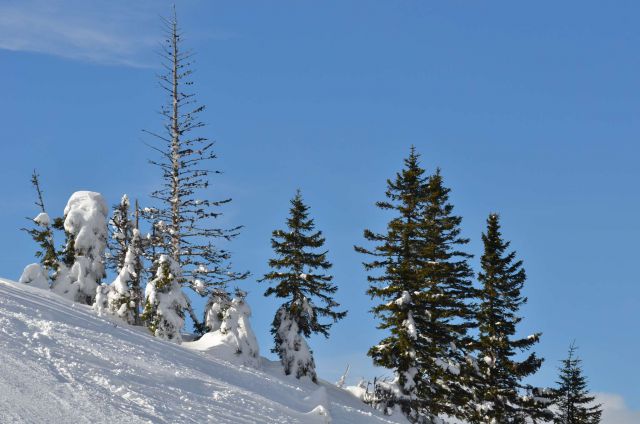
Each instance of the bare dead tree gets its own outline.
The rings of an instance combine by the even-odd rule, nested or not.
[[[192,290],[201,296],[205,296],[215,289],[226,288],[230,282],[246,278],[247,272],[240,273],[232,271],[229,251],[219,246],[221,241],[228,241],[237,236],[241,226],[225,229],[216,227],[213,222],[221,215],[220,208],[232,199],[210,200],[205,192],[210,188],[212,176],[221,172],[210,168],[212,161],[217,157],[213,150],[214,142],[197,133],[205,125],[199,117],[205,107],[197,103],[194,93],[190,91],[192,84],[193,52],[182,50],[182,34],[174,8],[173,17],[164,20],[166,38],[161,50],[162,64],[165,72],[159,76],[160,87],[167,95],[167,102],[160,112],[164,122],[162,132],[144,131],[154,137],[158,143],[150,146],[157,154],[157,158],[149,161],[162,171],[162,186],[151,194],[159,203],[157,207],[143,209],[144,214],[154,227],[153,241],[157,255],[167,254],[182,268],[181,285]],[[188,311],[198,331],[202,331],[203,326],[190,307]]]

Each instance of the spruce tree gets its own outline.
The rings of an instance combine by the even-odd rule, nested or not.
[[[581,361],[575,354],[577,348],[573,342],[570,346],[567,359],[563,360],[559,378],[558,387],[555,392],[555,401],[556,411],[553,421],[556,424],[596,424],[600,423],[602,413],[601,404],[594,404],[595,397],[591,396],[587,388],[587,381],[583,373],[581,365]]]
[[[130,207],[130,202],[128,197],[125,193],[122,197],[120,202],[112,208],[112,216],[109,222],[109,229],[110,235],[108,244],[109,254],[107,257],[106,266],[113,271],[119,273],[124,265],[128,249],[129,249],[135,226],[131,216]]]
[[[140,279],[142,271],[142,243],[139,230],[134,228],[129,242],[124,260],[114,281],[109,285],[102,285],[97,288],[95,303],[93,307],[99,314],[108,313],[117,316],[129,324],[134,325],[141,325],[142,321],[140,315],[140,310],[142,298],[140,283]]]
[[[328,338],[331,325],[345,317],[347,312],[337,311],[339,304],[332,298],[338,288],[332,283],[333,277],[322,272],[330,269],[332,265],[327,259],[327,251],[316,252],[324,246],[325,240],[321,231],[316,231],[313,219],[309,218],[309,207],[304,203],[299,189],[291,202],[290,214],[287,220],[287,230],[275,230],[272,234],[271,243],[277,257],[268,261],[270,270],[261,281],[276,283],[265,291],[265,295],[285,299],[285,303],[279,308],[273,321],[271,332],[275,339],[275,347],[271,350],[279,355],[287,375],[292,374],[299,378],[306,375],[316,382],[315,367],[311,351],[308,347],[305,338],[309,338],[312,334],[320,334]],[[328,317],[331,321],[321,321]]]
[[[213,148],[214,143],[198,133],[204,124],[199,118],[205,107],[196,103],[194,92],[190,91],[192,84],[192,53],[182,49],[182,32],[179,27],[174,7],[173,17],[166,21],[166,40],[162,47],[163,66],[167,72],[160,76],[160,85],[167,94],[167,105],[160,110],[165,121],[162,132],[157,133],[146,131],[159,141],[159,146],[151,146],[158,154],[158,158],[150,161],[162,171],[162,186],[151,194],[159,203],[158,207],[144,208],[145,216],[154,227],[154,249],[156,253],[152,271],[158,269],[158,255],[166,254],[182,269],[178,280],[181,286],[192,289],[198,295],[205,296],[213,289],[225,288],[228,282],[244,278],[249,274],[232,272],[229,262],[230,253],[213,242],[232,240],[238,233],[239,227],[224,229],[215,227],[211,221],[221,215],[219,207],[227,203],[232,199],[209,200],[206,191],[210,185],[211,176],[220,172],[211,169],[211,161],[216,158]],[[192,307],[187,303],[187,309],[198,332],[204,331],[204,326],[194,313]]]
[[[420,278],[426,285],[417,296],[419,305],[426,313],[420,314],[416,324],[418,330],[426,339],[418,353],[420,362],[426,376],[426,382],[420,386],[420,396],[427,399],[427,410],[436,415],[444,414],[457,417],[464,417],[470,394],[468,390],[471,368],[468,362],[468,356],[472,346],[472,338],[469,334],[469,330],[474,327],[475,301],[477,293],[471,280],[473,273],[468,263],[471,256],[462,249],[470,240],[461,236],[461,226],[462,218],[453,213],[454,206],[449,201],[450,189],[445,184],[439,168],[428,178],[426,190],[426,203],[421,228],[423,239],[420,255],[423,262],[420,271]]]
[[[184,325],[185,311],[188,305],[188,301],[179,283],[181,269],[177,265],[172,258],[166,255],[161,255],[159,259],[155,278],[147,283],[145,290],[145,305],[141,319],[145,322],[151,333],[157,337],[178,342],[182,341],[181,330]]]
[[[146,254],[145,248],[148,243],[141,235],[139,229],[139,207],[136,199],[134,214],[130,210],[130,202],[128,197],[125,193],[118,205],[114,206],[112,216],[110,220],[110,240],[108,247],[110,251],[106,262],[108,267],[118,273],[116,278],[110,285],[103,285],[98,288],[94,307],[99,313],[108,312],[121,318],[126,322],[133,325],[141,325],[140,309],[144,306],[141,285],[144,268],[143,260]]]
[[[34,171],[32,175],[31,182],[36,192],[36,205],[40,211],[35,218],[27,218],[32,222],[36,224],[35,228],[24,229],[40,247],[34,255],[39,258],[45,274],[57,271],[58,267],[58,253],[56,250],[51,219],[46,211],[43,198],[43,193],[40,186],[39,175]]]
[[[444,187],[440,171],[428,177],[420,166],[418,155],[413,147],[403,170],[397,174],[394,181],[388,180],[387,200],[377,203],[379,209],[393,211],[397,214],[388,224],[386,233],[376,233],[365,229],[364,238],[377,244],[373,249],[355,247],[358,252],[374,256],[374,260],[364,264],[367,271],[382,271],[368,276],[369,286],[368,294],[380,301],[372,310],[380,320],[379,328],[388,331],[388,336],[370,350],[369,354],[377,365],[392,369],[396,372],[397,393],[391,403],[397,403],[411,422],[431,422],[440,414],[460,416],[467,400],[465,352],[471,340],[466,331],[472,326],[473,305],[471,299],[476,295],[470,279],[472,273],[467,262],[469,255],[459,249],[469,241],[460,236],[461,217],[453,215],[453,207],[448,200],[449,189]]]
[[[480,302],[477,314],[477,321],[479,328],[477,347],[479,358],[478,363],[479,373],[475,382],[475,395],[478,408],[470,408],[469,422],[476,423],[494,422],[503,423],[521,422],[523,416],[544,417],[545,408],[540,404],[536,414],[536,405],[522,395],[523,379],[535,373],[541,366],[542,360],[532,353],[521,361],[516,360],[516,355],[529,349],[539,341],[540,332],[524,338],[516,338],[517,327],[522,318],[518,316],[519,309],[528,300],[520,294],[527,277],[521,260],[516,259],[516,251],[509,251],[510,242],[503,239],[498,214],[491,214],[487,220],[487,231],[481,235],[484,246],[484,252],[481,258],[481,269],[478,278],[482,286],[479,293]]]
[[[96,294],[96,290],[105,274],[104,257],[108,233],[107,224],[108,209],[101,194],[94,192],[80,191],[72,194],[64,211],[64,218],[61,226],[64,230],[67,237],[67,242],[64,249],[63,260],[55,276],[52,286],[53,291],[76,302],[93,305]]]
[[[367,292],[371,297],[380,301],[372,310],[380,322],[377,328],[388,331],[388,335],[378,345],[371,348],[368,353],[372,358],[375,365],[391,369],[395,372],[399,394],[387,406],[399,404],[404,414],[413,422],[417,422],[423,417],[424,401],[418,398],[416,387],[421,378],[417,352],[420,348],[420,343],[415,330],[415,317],[423,313],[411,296],[426,286],[419,276],[419,270],[422,266],[420,254],[421,238],[419,228],[424,210],[426,182],[425,171],[420,167],[418,155],[413,147],[410,154],[404,162],[405,168],[396,175],[395,181],[387,180],[386,200],[375,203],[380,209],[393,211],[397,214],[388,224],[386,234],[381,234],[368,230],[364,230],[364,238],[377,244],[373,250],[356,246],[356,251],[376,257],[373,261],[364,264],[366,271],[381,270],[381,273],[369,275],[368,279],[370,286]]]

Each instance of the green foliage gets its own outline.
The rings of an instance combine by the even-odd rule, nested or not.
[[[119,203],[113,207],[113,212],[109,224],[110,236],[108,240],[109,255],[107,257],[106,264],[109,269],[119,272],[125,264],[126,255],[133,237],[133,232],[135,228],[135,224],[131,218],[130,203],[127,195],[124,195]]]
[[[75,261],[76,256],[75,245],[75,237],[64,229],[64,217],[59,217],[54,219],[52,227],[57,230],[64,232],[65,236],[65,242],[61,249],[56,252],[59,258],[61,263],[65,265],[68,269],[72,267]]]
[[[479,293],[480,303],[477,315],[479,334],[477,346],[479,357],[479,374],[474,382],[476,402],[484,406],[482,410],[472,408],[468,420],[472,423],[496,422],[503,423],[520,422],[522,415],[540,418],[549,418],[549,414],[544,405],[538,404],[521,395],[522,379],[535,373],[541,366],[542,360],[532,353],[520,363],[514,358],[518,353],[529,350],[539,340],[540,332],[525,338],[515,338],[517,327],[521,320],[518,314],[519,309],[528,300],[520,294],[527,277],[521,261],[516,259],[515,251],[508,252],[510,242],[503,240],[500,228],[499,215],[491,214],[487,220],[487,231],[482,236],[484,252],[481,258],[481,271],[478,277],[482,287]]]
[[[182,294],[180,287],[176,282],[176,265],[170,258],[163,256],[159,261],[156,277],[148,283],[147,294],[145,301],[145,307],[140,318],[154,335],[165,339],[171,340],[175,339],[180,340],[181,336],[180,333],[183,323],[186,298]]]
[[[56,250],[54,241],[53,228],[48,220],[44,222],[35,222],[35,228],[23,228],[23,231],[27,232],[40,248],[35,252],[35,256],[40,259],[40,262],[45,270],[49,271],[56,272],[58,268],[58,253]],[[36,204],[42,214],[46,214],[43,198],[43,193],[41,189],[38,174],[34,171],[32,175],[31,182],[36,191],[37,197]],[[26,218],[33,223],[35,220],[31,218]]]
[[[366,270],[370,271],[368,295],[379,301],[372,311],[380,321],[378,328],[388,331],[388,335],[368,352],[375,364],[395,370],[401,394],[395,401],[411,421],[418,422],[439,414],[460,415],[459,410],[466,401],[463,379],[464,352],[459,349],[469,344],[467,330],[472,327],[473,307],[470,301],[475,293],[470,280],[472,273],[467,261],[470,256],[459,249],[469,241],[460,236],[461,217],[453,215],[453,207],[448,201],[449,189],[444,186],[440,170],[428,177],[419,163],[419,156],[413,147],[403,169],[393,181],[387,180],[386,200],[376,204],[381,210],[392,211],[396,214],[388,224],[386,234],[365,230],[364,237],[377,245],[372,249],[356,247],[356,251],[375,257],[372,261],[364,264]]]
[[[595,397],[590,395],[587,386],[587,382],[582,373],[581,360],[575,355],[576,347],[573,343],[569,349],[569,353],[567,359],[563,360],[559,378],[558,387],[555,392],[554,400],[557,410],[553,422],[556,424],[596,424],[600,423],[602,412],[600,404],[594,404]]]
[[[330,269],[332,265],[326,258],[327,251],[315,252],[326,243],[321,231],[316,231],[313,219],[309,218],[309,208],[304,203],[299,190],[291,201],[290,215],[287,220],[287,230],[275,230],[272,234],[271,244],[277,257],[269,261],[270,271],[259,281],[267,281],[275,284],[265,290],[265,296],[273,296],[287,300],[280,309],[284,308],[287,316],[297,324],[299,333],[306,337],[316,334],[321,334],[328,338],[331,325],[345,317],[347,312],[335,311],[340,305],[332,298],[338,288],[332,283],[333,277],[322,272]],[[276,335],[279,327],[278,317],[279,312],[273,322],[272,334]],[[273,351],[278,352],[278,340]],[[322,321],[321,318],[330,318],[329,322]]]

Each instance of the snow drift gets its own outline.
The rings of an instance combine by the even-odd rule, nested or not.
[[[75,304],[48,291],[0,279],[0,405],[0,422],[5,423],[206,423],[393,423],[406,422],[400,417],[386,417],[366,406],[350,393],[323,381],[316,385],[307,379],[299,380],[284,375],[280,363],[262,359],[260,369],[244,365],[234,354],[219,349],[200,351],[152,337],[145,328],[131,327],[96,315],[89,306]]]

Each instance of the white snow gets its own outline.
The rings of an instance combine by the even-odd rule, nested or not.
[[[34,222],[40,226],[44,227],[48,227],[49,226],[51,221],[49,215],[44,212],[40,212],[33,220]]]
[[[184,320],[183,311],[188,307],[188,301],[180,285],[176,279],[180,274],[180,269],[174,261],[167,255],[160,255],[158,270],[154,279],[148,282],[145,288],[145,305],[149,306],[157,317],[157,322],[155,331],[155,335],[160,338],[173,339],[180,343],[181,340],[180,330],[184,325]]]
[[[45,271],[42,266],[38,263],[34,263],[26,266],[18,282],[42,289],[49,289],[49,284],[47,275]]]
[[[405,328],[407,332],[408,336],[414,340],[417,339],[417,331],[414,319],[411,311],[409,311],[408,314],[407,319],[402,322],[404,323],[402,323]]]
[[[403,291],[401,296],[396,300],[393,302],[397,305],[400,306],[411,303],[411,297],[408,291]]]
[[[234,357],[219,356],[219,352],[197,352],[180,345],[153,337],[145,328],[133,327],[96,316],[90,306],[75,304],[48,291],[36,289],[27,285],[0,280],[0,414],[0,422],[5,423],[207,423],[227,424],[246,423],[298,423],[302,424],[339,423],[359,424],[372,423],[408,423],[400,415],[384,416],[370,408],[350,393],[320,379],[318,386],[307,379],[300,380],[283,375],[281,363],[262,359],[262,370],[233,363]]]
[[[122,268],[113,282],[109,285],[101,285],[97,287],[95,300],[93,307],[99,315],[107,313],[114,315],[122,319],[128,323],[133,324],[135,319],[134,312],[135,302],[132,301],[133,305],[129,306],[127,301],[133,298],[133,294],[130,289],[131,282],[137,277],[135,265],[138,258],[136,248],[140,238],[139,230],[133,229],[132,241],[127,250]]]
[[[248,366],[259,368],[260,364],[259,348],[257,340],[250,324],[251,311],[245,300],[246,293],[240,291],[223,313],[223,318],[221,323],[219,329],[205,334],[197,341],[183,343],[184,347],[196,350],[214,353],[220,352],[220,354],[228,358],[234,358],[238,362]]]
[[[287,374],[299,377],[307,376],[313,380],[316,376],[315,364],[311,350],[306,340],[302,334],[297,323],[290,315],[288,311],[284,305],[277,311],[279,325],[276,333],[276,337],[279,342],[276,347],[277,350]],[[308,305],[307,301],[303,301],[303,305]]]
[[[205,319],[204,323],[210,332],[214,332],[220,329],[224,317],[224,313],[229,306],[231,301],[227,292],[221,289],[216,289],[211,292],[207,303],[205,307]]]
[[[75,261],[70,269],[61,266],[52,287],[55,292],[72,300],[92,303],[99,281],[104,275],[104,266],[103,259],[107,237],[107,218],[108,210],[102,194],[86,191],[80,191],[72,194],[64,211],[64,229],[73,236],[76,255]]]
[[[103,196],[99,193],[87,191],[80,191],[72,194],[65,208],[64,213],[65,218],[64,225],[65,230],[74,235],[75,249],[92,258],[99,258],[103,255],[107,234],[107,223],[108,209]]]

